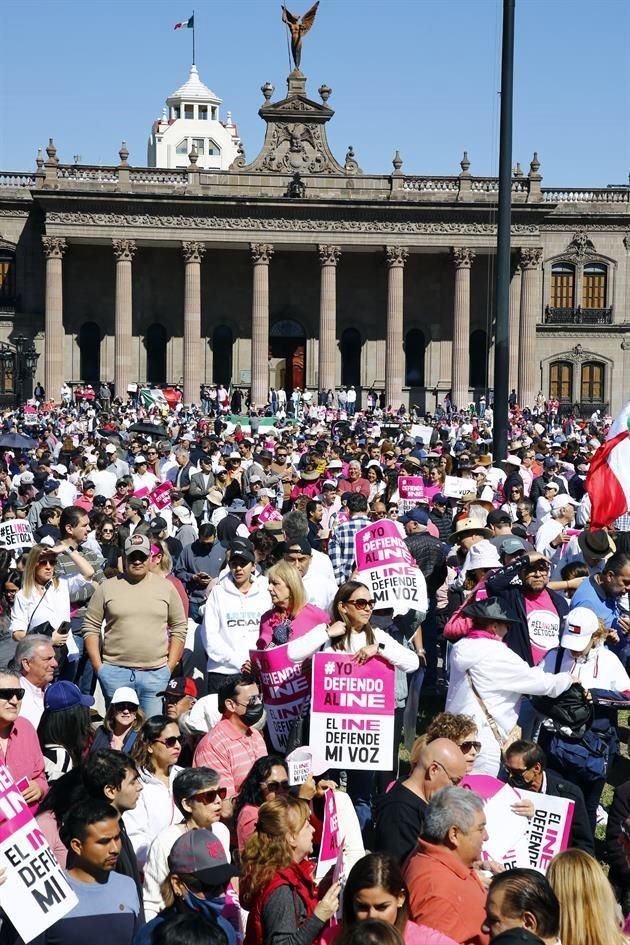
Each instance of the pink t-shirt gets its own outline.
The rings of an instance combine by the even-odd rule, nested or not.
[[[560,619],[547,590],[543,590],[534,597],[524,595],[527,621],[533,662],[536,666],[549,650],[559,645]]]
[[[416,923],[409,920],[405,927],[403,937],[405,945],[459,945],[452,938],[444,933]],[[324,930],[321,939],[322,945],[332,945],[341,938],[342,932],[342,927],[338,925],[333,927],[329,926]]]

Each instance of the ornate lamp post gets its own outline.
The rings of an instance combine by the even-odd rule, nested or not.
[[[39,356],[32,341],[23,336],[18,336],[14,339],[15,349],[16,371],[16,406],[24,405],[25,399],[25,386],[27,381],[32,381],[36,368]]]

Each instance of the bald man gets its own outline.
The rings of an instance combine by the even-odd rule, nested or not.
[[[444,738],[435,739],[428,745],[424,743],[424,737],[419,737],[413,746],[410,758],[411,773],[405,781],[396,781],[391,790],[380,798],[376,805],[374,839],[374,851],[391,854],[399,863],[403,863],[416,845],[421,833],[425,811],[432,796],[443,787],[459,784],[466,772],[465,758],[460,748],[451,740]]]

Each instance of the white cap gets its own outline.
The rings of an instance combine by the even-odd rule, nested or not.
[[[145,464],[147,464],[147,460],[142,454],[138,454],[134,459],[134,465]]]
[[[467,553],[463,568],[464,572],[475,569],[482,568],[498,568],[502,566],[497,549],[489,540],[482,540],[471,546]]]
[[[559,494],[552,499],[550,503],[552,511],[558,510],[567,506],[568,505],[578,506],[580,504],[568,494]]]
[[[132,703],[139,706],[139,699],[135,690],[129,687],[119,687],[114,693],[110,702],[115,705],[120,703],[127,702]]]
[[[509,454],[504,461],[505,464],[509,464],[516,467],[521,467],[522,463],[521,459],[515,454]]]
[[[110,454],[116,452],[116,446],[112,443],[108,443],[105,447],[105,452]]]
[[[592,637],[598,631],[600,624],[596,615],[589,607],[576,607],[566,615],[564,629],[560,641],[560,646],[570,650],[580,652],[585,649]]]
[[[51,465],[51,469],[60,475],[68,475],[68,469],[65,465],[61,464]]]

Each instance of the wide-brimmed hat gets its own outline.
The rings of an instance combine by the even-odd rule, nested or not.
[[[485,539],[473,545],[468,551],[464,563],[463,570],[466,572],[477,569],[489,569],[502,567],[496,547],[489,540]]]
[[[239,498],[235,498],[227,509],[229,513],[234,514],[245,514],[248,510],[246,505],[244,501]]]
[[[479,534],[484,538],[488,538],[492,537],[492,531],[483,525],[478,519],[470,518],[461,519],[456,522],[454,530],[448,537],[449,543],[455,543],[459,538],[469,534]]]
[[[495,597],[491,597],[484,600],[478,600],[469,604],[462,609],[461,613],[477,622],[485,622],[496,621],[509,624],[518,622],[518,618],[513,617],[505,611],[501,602]]]
[[[521,458],[513,454],[509,454],[503,462],[504,464],[508,464],[517,468],[520,468],[522,464]]]
[[[585,556],[592,560],[604,560],[616,551],[616,547],[615,543],[608,533],[602,529],[591,530],[585,528],[578,536],[578,543],[580,548]]]
[[[303,471],[301,474],[301,478],[305,481],[310,482],[315,481],[320,478],[321,474],[318,470],[314,470],[310,471]]]

